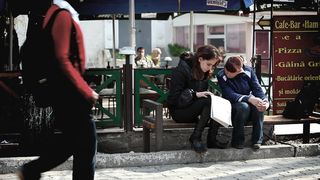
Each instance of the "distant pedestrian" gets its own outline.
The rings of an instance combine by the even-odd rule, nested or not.
[[[151,68],[155,66],[152,60],[150,59],[145,56],[145,48],[143,47],[138,47],[136,52],[135,63],[136,68]]]
[[[92,108],[98,98],[98,94],[90,88],[82,76],[85,70],[85,52],[82,32],[79,23],[78,14],[70,4],[76,5],[77,0],[53,0],[51,5],[47,11],[43,23],[43,28],[47,24],[49,19],[54,12],[61,8],[68,10],[60,11],[57,16],[53,24],[51,32],[53,39],[55,50],[55,57],[51,63],[55,65],[51,70],[56,73],[50,75],[56,77],[49,82],[55,94],[53,99],[52,106],[54,117],[55,128],[61,131],[61,135],[54,135],[46,139],[47,141],[42,144],[43,149],[40,153],[39,158],[23,165],[17,173],[20,180],[37,180],[41,178],[41,173],[52,169],[66,161],[69,157],[73,156],[73,180],[94,180],[96,145],[96,130],[95,123],[92,116]],[[76,53],[71,51],[70,44],[75,44],[77,49]],[[76,34],[75,39],[72,38],[72,31]]]
[[[152,62],[153,60],[154,67],[155,67],[159,68],[160,66],[161,57],[161,53],[162,53],[160,48],[155,48],[152,50],[151,57]]]
[[[263,125],[264,113],[269,106],[268,100],[264,93],[252,68],[247,66],[243,64],[244,60],[237,56],[233,56],[228,59],[225,64],[224,69],[218,72],[217,79],[218,77],[218,83],[221,88],[222,92],[222,96],[230,101],[232,105],[232,120],[233,130],[231,146],[235,148],[240,149],[244,148],[244,142],[245,138],[244,131],[244,127],[247,122],[251,121],[253,126],[251,144],[252,142],[252,148],[259,149],[263,140]]]

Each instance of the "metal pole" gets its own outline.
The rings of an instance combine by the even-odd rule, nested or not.
[[[255,67],[256,74],[259,82],[261,84],[262,79],[261,74],[261,54],[256,54],[256,58]]]
[[[115,50],[115,14],[113,14],[112,22],[113,34],[113,48],[112,53],[114,64],[114,69],[116,67],[116,63]]]
[[[129,64],[129,61],[130,55],[126,55],[126,65],[125,63],[123,67],[124,75],[124,102],[124,119],[125,131],[132,131],[133,123],[133,114],[132,95],[132,85],[133,87],[132,80],[132,75],[131,77],[132,71],[132,64]]]
[[[255,43],[256,39],[256,32],[255,28],[256,24],[256,12],[257,4],[256,0],[254,0],[254,4],[253,15],[253,22],[252,29],[253,27],[253,32],[252,43],[253,41],[252,46],[252,56],[251,56],[253,59],[256,52],[255,48],[256,46],[256,41]]]
[[[129,0],[129,20],[130,26],[129,30],[130,36],[130,42],[129,40],[130,45],[128,46],[130,46],[134,49],[136,49],[136,36],[135,32],[136,34],[135,19],[135,1],[133,0]],[[131,65],[133,61],[133,57],[131,54],[130,59],[130,60]]]
[[[320,0],[317,0],[317,4],[318,8],[317,10],[317,14],[320,15]]]
[[[190,36],[189,43],[189,47],[191,52],[193,52],[194,48],[193,50],[194,38],[194,27],[193,23],[194,25],[193,18],[193,11],[190,11],[190,24],[189,31],[190,35],[189,38]]]
[[[125,130],[128,131],[132,131],[133,129],[133,124],[134,118],[133,109],[134,107],[132,99],[133,99],[133,89],[134,85],[132,82],[134,79],[134,74],[132,70],[133,59],[134,57],[132,54],[128,55],[130,54],[126,55],[126,62],[124,66],[124,102],[124,118]],[[134,0],[129,0],[129,21],[130,25],[129,29],[130,37],[129,43],[131,44],[129,46],[135,49],[136,40],[135,39],[135,11]]]
[[[10,27],[9,32],[10,30],[9,35],[10,35],[9,38],[10,38],[9,41],[9,70],[12,71],[13,69],[13,33],[14,23],[14,19],[12,15],[12,12],[10,12]]]

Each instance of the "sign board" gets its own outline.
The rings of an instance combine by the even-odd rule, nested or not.
[[[270,27],[271,25],[271,20],[269,19],[264,19],[263,20],[264,16],[262,16],[257,23],[263,30],[265,26],[266,27]]]
[[[228,7],[228,1],[224,0],[207,0],[207,6],[214,6],[226,8]]]
[[[296,1],[294,0],[274,0],[274,2],[279,2],[284,3],[288,2],[289,3],[294,3]]]
[[[300,91],[304,81],[320,81],[320,25],[318,16],[273,16],[273,38],[274,42],[273,57],[273,108],[274,114],[281,114],[286,105],[287,101],[293,100]]]

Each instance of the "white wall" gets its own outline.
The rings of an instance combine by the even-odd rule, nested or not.
[[[111,61],[111,65],[113,63],[112,56],[113,42],[113,38],[115,38],[115,49],[118,49],[119,45],[119,39],[118,20],[114,21],[114,28],[115,32],[113,32],[113,24],[112,20],[92,20],[88,21],[80,21],[81,27],[83,31],[85,43],[85,47],[87,55],[87,67],[107,67],[107,61]]]
[[[88,68],[95,67],[106,67],[106,62],[104,62],[102,57],[103,57],[102,53],[105,47],[105,41],[106,37],[105,32],[105,22],[103,21],[80,21],[80,23],[84,37],[85,48],[86,52],[87,66]]]
[[[196,25],[204,25],[204,24],[208,25],[212,25],[231,24],[237,24],[243,22],[252,22],[252,20],[250,17],[246,17],[230,15],[211,14],[207,14],[203,13],[202,14],[198,13],[194,13],[193,16],[193,24]],[[189,26],[190,24],[190,14],[188,13],[174,18],[173,21],[173,25],[174,27],[179,26]]]
[[[152,48],[158,47],[160,48],[164,48],[167,53],[169,53],[168,48],[168,44],[171,43],[172,43],[173,37],[173,32],[172,21],[170,18],[168,21],[160,20],[153,20],[151,23],[151,31],[152,36],[151,39],[152,40],[151,44]]]
[[[92,20],[90,21],[80,21],[81,27],[83,31],[84,36],[85,46],[87,57],[87,67],[106,67],[108,58],[104,57],[102,50],[106,49],[110,50],[110,54],[112,54],[113,42],[113,33],[112,20]],[[160,48],[164,48],[168,54],[168,44],[172,42],[172,21],[170,18],[168,21],[160,20],[153,20],[151,23],[151,40],[152,40],[151,44],[152,48],[158,47]],[[117,19],[115,22],[115,48],[118,49],[119,47],[119,22]],[[120,36],[127,36],[129,39],[129,34],[124,34]]]

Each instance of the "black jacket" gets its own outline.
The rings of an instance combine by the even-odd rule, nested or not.
[[[170,88],[168,96],[167,101],[169,108],[169,109],[176,108],[182,108],[179,104],[179,98],[181,98],[181,96],[182,92],[186,89],[191,89],[195,92],[199,92],[208,90],[208,81],[206,77],[205,80],[198,80],[192,79],[191,71],[192,67],[192,63],[191,60],[186,60],[180,59],[180,61],[177,67],[172,71],[172,75],[171,79]],[[193,97],[196,98],[194,92]]]

